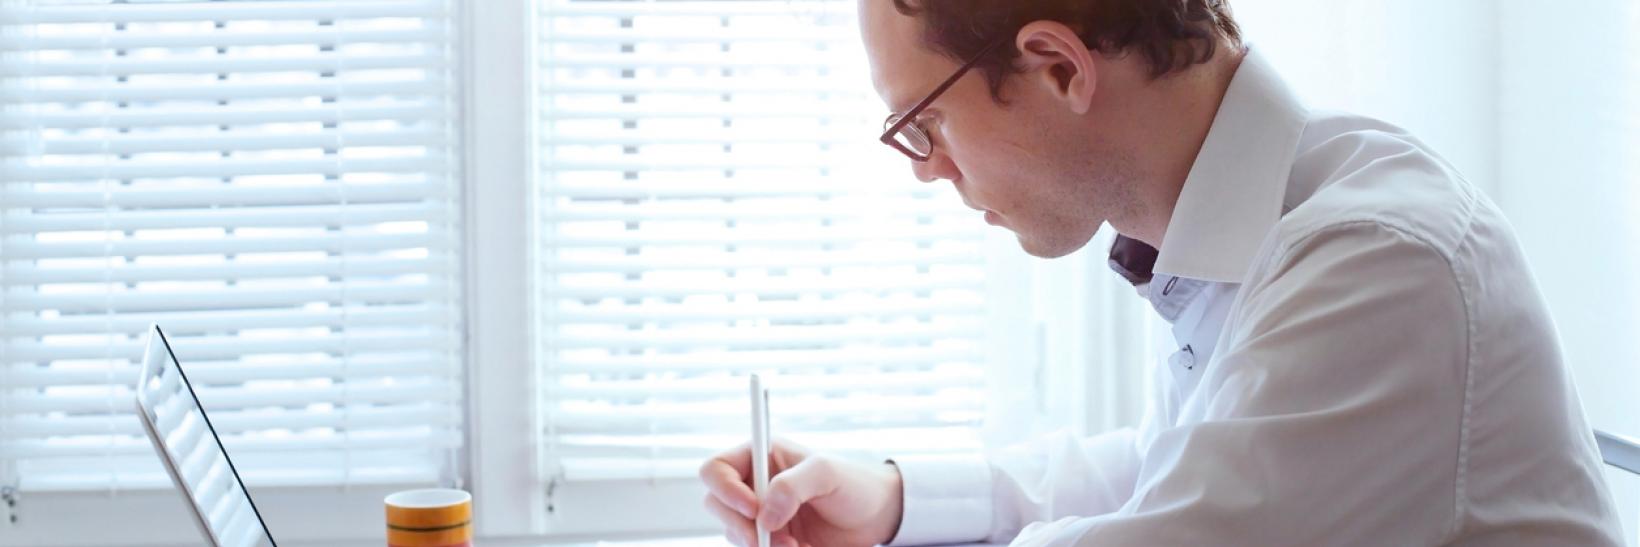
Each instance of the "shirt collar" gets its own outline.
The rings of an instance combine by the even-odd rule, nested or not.
[[[1226,92],[1211,127],[1184,184],[1154,263],[1154,271],[1180,277],[1227,283],[1239,282],[1247,271],[1263,240],[1282,214],[1282,204],[1300,136],[1306,123],[1308,113],[1258,50],[1249,48]]]

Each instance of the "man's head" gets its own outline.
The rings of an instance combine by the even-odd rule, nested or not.
[[[1151,194],[1168,191],[1150,182],[1174,174],[1158,167],[1158,142],[1168,140],[1167,110],[1200,109],[1175,89],[1189,82],[1192,67],[1215,58],[1216,51],[1239,45],[1239,32],[1223,0],[861,0],[862,30],[876,88],[895,114],[903,114],[970,59],[975,65],[917,116],[915,123],[933,143],[926,161],[912,163],[920,180],[950,179],[969,206],[987,211],[986,220],[1014,230],[1027,253],[1057,258],[1081,248],[1104,221],[1134,223],[1151,214]]]

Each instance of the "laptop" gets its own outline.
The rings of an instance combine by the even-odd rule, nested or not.
[[[176,487],[186,500],[194,521],[209,544],[218,547],[277,547],[188,379],[160,328],[155,325],[150,327],[141,371],[136,388],[136,408],[145,430]]]

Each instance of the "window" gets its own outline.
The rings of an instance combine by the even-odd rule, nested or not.
[[[539,165],[535,201],[536,362],[540,368],[542,441],[547,477],[565,482],[692,477],[702,458],[745,440],[746,373],[771,373],[776,432],[839,452],[876,455],[977,447],[985,406],[986,258],[980,226],[948,186],[912,182],[903,160],[875,141],[885,109],[871,91],[851,1],[647,2],[553,0],[540,2]]]
[[[0,7],[0,261],[0,484],[19,487],[27,497],[75,490],[107,494],[170,487],[132,412],[131,396],[146,326],[155,321],[167,330],[251,487],[402,485],[456,480],[462,426],[461,222],[452,7],[445,1],[127,2],[80,0],[4,0]]]

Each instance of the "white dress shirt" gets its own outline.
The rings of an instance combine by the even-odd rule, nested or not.
[[[1154,546],[1159,545],[1281,546],[1292,545],[1621,545],[1620,530],[1594,441],[1559,351],[1555,330],[1509,226],[1496,208],[1447,163],[1402,129],[1365,117],[1305,110],[1255,49],[1240,64],[1181,194],[1151,271],[1126,272],[1160,315],[1171,323],[1178,351],[1150,372],[1155,379],[1141,426],[1087,438],[1051,437],[994,455],[895,459],[904,480],[904,514],[894,545],[1014,540],[1016,545]]]

